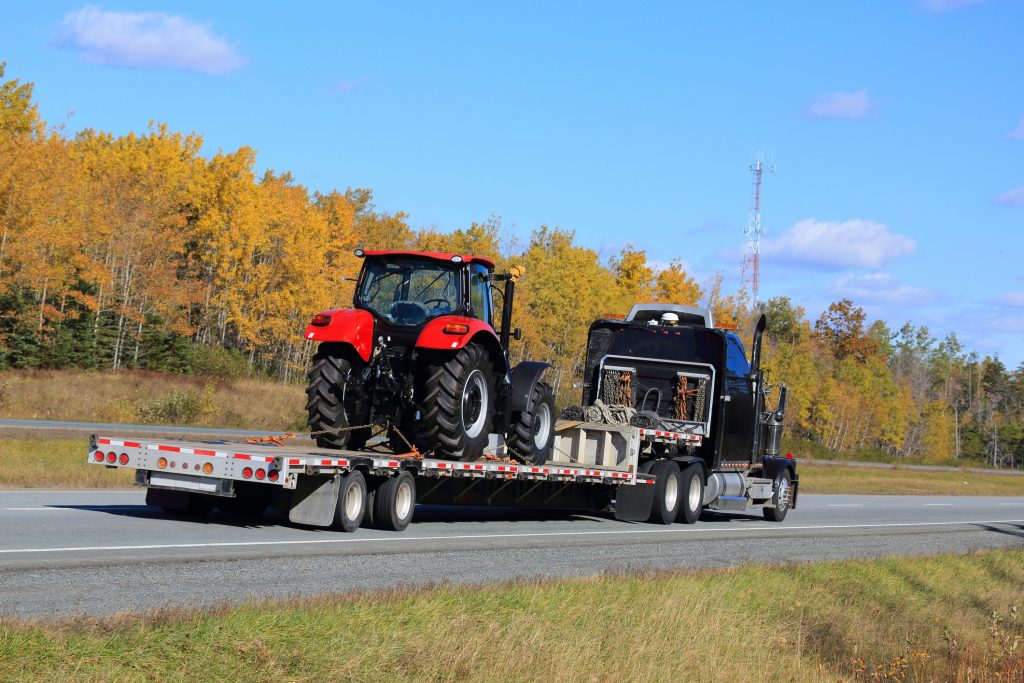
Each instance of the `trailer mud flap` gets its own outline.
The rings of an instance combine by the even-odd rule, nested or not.
[[[615,519],[622,521],[646,521],[650,516],[654,498],[654,486],[646,484],[638,485],[624,485],[617,488],[615,494]]]
[[[296,489],[292,492],[291,503],[288,514],[289,521],[293,523],[322,527],[329,527],[333,522],[338,500],[341,480],[341,476],[313,477],[299,477]]]

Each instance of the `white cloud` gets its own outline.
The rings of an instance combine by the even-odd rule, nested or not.
[[[918,4],[921,8],[929,12],[940,13],[958,10],[973,5],[980,4],[986,0],[920,0]]]
[[[841,92],[824,92],[817,97],[807,105],[807,114],[813,118],[834,119],[864,119],[871,115],[875,105],[866,88],[849,93]]]
[[[814,219],[806,219],[792,226],[780,237],[767,239],[762,242],[761,253],[766,259],[817,268],[828,269],[861,268],[879,269],[887,262],[913,253],[917,243],[910,237],[892,233],[887,225],[871,220],[853,219],[840,222],[818,221]]]
[[[174,69],[209,74],[225,74],[242,67],[246,62],[225,39],[212,33],[208,25],[196,23],[187,18],[162,12],[123,12],[109,11],[91,5],[65,15],[58,33],[51,39],[51,44],[80,51],[82,58],[93,63],[121,67]]]
[[[992,198],[990,202],[999,205],[1014,207],[1024,207],[1024,186],[1004,193]]]
[[[362,77],[352,80],[340,80],[332,84],[329,88],[331,92],[342,94],[347,94],[352,93],[360,89],[367,81],[367,77]]]
[[[1024,140],[1024,116],[1021,117],[1016,126],[1011,131],[1006,134],[1006,138],[1012,140]]]
[[[994,301],[997,305],[1019,308],[1024,308],[1024,292],[1007,292],[995,298]]]
[[[839,278],[832,287],[832,293],[837,296],[850,298],[858,303],[866,302],[871,303],[904,305],[909,304],[922,305],[935,302],[939,298],[937,292],[924,288],[901,285],[895,276],[881,271],[860,275],[849,275]]]

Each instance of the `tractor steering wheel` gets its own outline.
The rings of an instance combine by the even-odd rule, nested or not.
[[[437,302],[443,304],[449,304],[448,299],[444,298],[432,298],[422,302],[424,306]]]

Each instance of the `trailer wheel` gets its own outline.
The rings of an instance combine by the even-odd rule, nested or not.
[[[394,531],[402,531],[407,528],[412,519],[415,507],[416,495],[415,479],[409,471],[404,471],[394,477],[388,478],[374,491],[373,498],[374,507],[372,517],[375,528]]]
[[[506,436],[506,442],[511,455],[525,463],[539,465],[548,460],[554,438],[555,404],[552,389],[547,383],[538,381],[534,387],[528,404],[529,409],[518,413]]]
[[[307,399],[308,424],[312,432],[327,432],[314,437],[318,447],[340,449],[348,448],[359,449],[363,447],[370,435],[370,428],[347,430],[353,423],[357,425],[365,422],[368,414],[368,407],[358,388],[354,387],[353,364],[343,351],[330,344],[322,344],[314,356],[312,366],[308,374]]]
[[[438,456],[446,459],[470,461],[479,459],[488,442],[495,410],[495,386],[491,364],[483,348],[475,344],[469,344],[455,354],[430,366],[427,372],[420,424],[422,429],[421,437],[427,450],[436,451]]]
[[[335,526],[345,532],[354,532],[361,524],[366,513],[367,489],[365,478],[360,471],[355,470],[342,477],[335,514]]]
[[[648,521],[653,523],[666,524],[671,524],[676,520],[683,495],[683,490],[681,484],[681,473],[677,463],[670,460],[660,460],[655,462],[651,468],[650,473],[655,476],[654,500],[652,506],[652,511]]]
[[[791,476],[788,468],[783,468],[776,476],[772,501],[775,507],[767,508],[763,508],[763,515],[766,520],[776,522],[782,522],[785,518],[789,510],[792,494]]]
[[[704,484],[703,470],[699,464],[693,463],[681,471],[681,500],[677,520],[686,524],[693,524],[698,520],[703,506]]]

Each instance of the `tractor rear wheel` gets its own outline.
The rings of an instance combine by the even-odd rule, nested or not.
[[[554,396],[551,388],[546,382],[537,382],[532,391],[528,405],[528,409],[514,415],[514,419],[506,438],[506,443],[511,454],[524,463],[538,465],[546,461],[549,457],[554,437]]]
[[[428,367],[424,384],[419,436],[426,450],[433,451],[441,458],[466,461],[479,459],[488,443],[496,404],[494,372],[487,354],[479,345],[469,344],[450,357],[439,359]]]
[[[364,446],[370,435],[370,427],[349,430],[350,426],[364,424],[368,416],[368,406],[359,388],[353,385],[356,380],[354,364],[347,355],[325,344],[320,347],[314,356],[312,367],[308,375],[307,399],[308,424],[318,447],[341,449],[348,448],[359,449]]]

